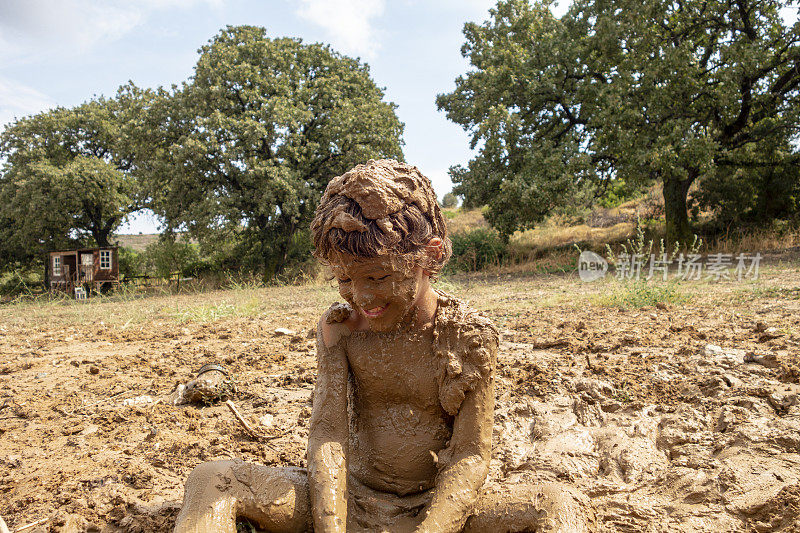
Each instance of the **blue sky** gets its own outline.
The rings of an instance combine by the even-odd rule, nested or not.
[[[469,63],[460,56],[463,24],[468,21],[485,21],[493,0],[0,0],[0,127],[13,119],[57,106],[74,106],[96,95],[113,95],[118,87],[130,80],[142,87],[168,86],[189,78],[197,58],[197,49],[226,25],[250,24],[266,27],[270,36],[296,36],[308,42],[328,42],[341,53],[359,57],[370,64],[376,84],[386,88],[387,99],[399,105],[397,113],[405,125],[405,158],[431,178],[440,197],[452,187],[446,170],[452,165],[469,161],[468,135],[435,108],[435,95],[453,90],[455,78],[466,71]],[[155,231],[156,220],[141,216],[124,227],[122,232]],[[569,0],[562,0],[553,10],[560,16]],[[796,8],[785,13],[789,20],[797,19]]]
[[[188,79],[198,56],[196,50],[226,25],[247,24],[265,26],[270,36],[297,36],[308,42],[328,42],[339,52],[360,58],[370,64],[372,75],[379,86],[386,88],[387,99],[399,105],[397,113],[405,125],[405,158],[431,178],[440,197],[453,187],[446,172],[449,166],[469,161],[468,135],[435,108],[435,95],[453,89],[455,77],[467,70],[468,63],[460,55],[464,22],[486,20],[493,0],[27,0],[0,0],[0,124],[56,106],[74,106],[96,95],[113,95],[118,87],[130,80],[142,87],[168,86]],[[130,221],[121,231],[125,233],[150,232],[156,229],[156,221],[146,216]]]

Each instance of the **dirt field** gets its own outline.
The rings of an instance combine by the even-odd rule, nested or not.
[[[635,289],[611,280],[583,283],[575,276],[472,276],[445,280],[439,285],[492,316],[502,333],[491,477],[512,483],[521,480],[556,480],[574,484],[592,498],[600,531],[800,531],[800,265],[796,261],[763,268],[759,282],[691,282],[645,291],[647,307],[637,308]],[[0,512],[12,530],[39,520],[46,521],[25,531],[86,531],[169,532],[181,502],[183,480],[200,461],[236,457],[268,464],[303,466],[314,377],[314,341],[308,336],[321,312],[338,297],[327,285],[238,290],[116,301],[12,304],[0,307]],[[276,437],[265,444],[252,440],[224,405],[172,406],[167,397],[207,362],[220,362],[228,368],[237,388],[232,399],[253,425]],[[278,336],[275,328],[288,328],[298,333]]]

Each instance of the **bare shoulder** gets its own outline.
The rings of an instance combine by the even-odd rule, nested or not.
[[[434,334],[434,346],[440,366],[439,376],[440,384],[439,396],[442,407],[450,414],[456,414],[467,392],[471,390],[481,381],[488,381],[492,379],[496,363],[499,333],[491,320],[470,306],[465,301],[437,290],[439,294],[439,303]]]
[[[343,337],[349,336],[351,329],[351,324],[354,319],[354,313],[352,308],[346,303],[335,303],[325,311],[320,319],[318,326],[318,341],[321,340],[324,345],[329,348],[339,343]]]

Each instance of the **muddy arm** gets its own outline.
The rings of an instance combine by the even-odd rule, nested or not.
[[[340,341],[342,324],[326,324],[324,316],[318,329],[317,343],[318,359],[317,377],[314,393],[308,448],[308,470],[314,530],[318,532],[344,532],[346,525],[347,501],[347,489],[346,485],[347,469],[346,453],[348,434],[347,405],[347,383],[349,369],[344,349]]]
[[[433,496],[424,520],[417,529],[415,533],[441,533],[460,532],[474,508],[478,497],[478,492],[488,474],[493,420],[494,399],[492,378],[488,377],[479,381],[472,390],[467,393],[454,422],[454,428],[450,446],[440,454],[439,460],[442,467],[437,477]]]

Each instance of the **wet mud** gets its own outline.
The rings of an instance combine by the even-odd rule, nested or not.
[[[573,487],[586,496],[596,518],[592,531],[796,531],[800,526],[800,416],[798,360],[800,301],[773,295],[741,299],[734,284],[712,288],[726,306],[699,301],[687,305],[624,311],[594,306],[541,305],[542,296],[563,290],[563,279],[537,278],[510,286],[504,280],[484,280],[457,291],[493,319],[500,331],[495,388],[495,411],[488,487],[559,483]],[[180,509],[186,477],[201,461],[242,460],[277,467],[304,468],[314,378],[316,318],[339,296],[334,290],[291,289],[291,298],[259,316],[226,318],[215,322],[179,324],[162,319],[126,326],[126,320],[53,326],[32,316],[4,314],[0,329],[0,510],[11,530],[47,517],[48,522],[30,531],[170,532]],[[275,438],[264,444],[247,436],[223,404],[175,406],[166,401],[177,385],[191,379],[202,364],[221,360],[238,386],[233,400],[254,424],[270,415],[262,429]],[[781,286],[799,286],[800,273],[782,272]],[[291,327],[297,335],[274,335],[277,327]],[[277,298],[271,288],[259,297]]]

